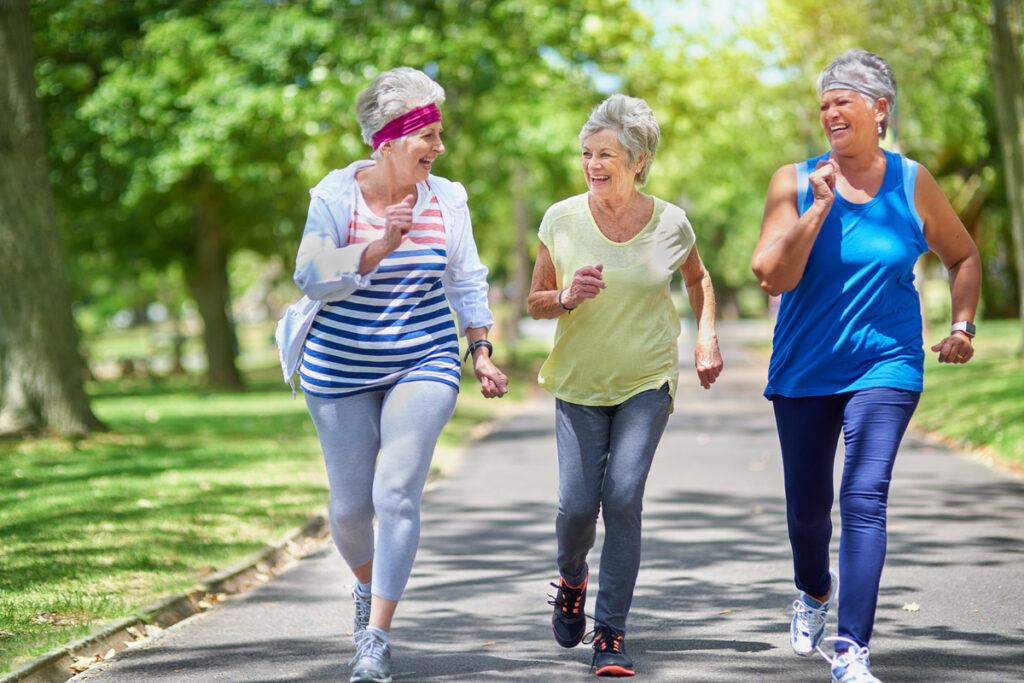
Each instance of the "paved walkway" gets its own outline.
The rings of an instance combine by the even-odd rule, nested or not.
[[[765,369],[740,347],[724,348],[726,370],[711,392],[701,391],[692,373],[684,372],[675,411],[649,477],[645,507],[644,554],[626,640],[642,681],[829,681],[827,665],[819,658],[797,659],[788,646],[788,624],[794,592],[781,493],[781,469],[770,406],[760,395]],[[556,493],[552,400],[542,397],[521,414],[504,421],[469,451],[454,475],[434,486],[424,499],[422,542],[414,572],[393,628],[395,681],[595,681],[588,670],[590,649],[560,650],[551,639],[546,595],[555,576],[553,522]],[[980,682],[1024,681],[1024,483],[984,467],[963,456],[909,436],[898,458],[890,504],[889,550],[872,646],[873,669],[886,682]],[[309,556],[275,580],[169,629],[160,637],[74,679],[91,683],[347,681],[351,623],[350,576],[330,545]]]

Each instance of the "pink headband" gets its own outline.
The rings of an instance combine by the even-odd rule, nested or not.
[[[422,127],[441,120],[441,115],[435,104],[431,103],[414,109],[390,121],[372,137],[373,149],[376,151],[380,145],[387,141],[398,139]]]

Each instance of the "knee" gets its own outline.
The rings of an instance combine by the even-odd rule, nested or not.
[[[619,493],[605,496],[602,507],[605,520],[632,521],[639,522],[642,512],[642,492],[639,496],[627,493]]]
[[[877,490],[867,490],[865,491],[852,491],[842,493],[840,497],[840,509],[843,517],[867,520],[885,518],[887,506],[887,491]]]
[[[399,486],[375,486],[373,494],[374,506],[378,519],[410,519],[418,517],[420,505],[421,495],[419,491],[414,491],[407,487]]]
[[[813,509],[807,508],[795,509],[791,508],[787,510],[787,520],[790,533],[804,535],[826,532],[831,529],[831,506],[821,509]]]
[[[595,524],[601,507],[597,504],[581,504],[578,500],[572,504],[568,505],[560,503],[558,511],[558,516],[562,524],[568,529],[573,530],[577,530],[589,528]]]
[[[356,529],[372,525],[374,513],[372,505],[359,505],[340,497],[332,497],[329,506],[329,518],[332,529],[342,531]]]

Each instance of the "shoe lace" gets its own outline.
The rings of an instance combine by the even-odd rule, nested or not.
[[[558,590],[555,596],[548,594],[549,599],[548,604],[554,606],[565,614],[575,616],[580,613],[580,605],[583,594],[586,588],[586,581],[580,586],[575,588],[570,586],[561,578],[559,583],[549,583]]]
[[[593,644],[594,650],[591,665],[592,670],[597,667],[599,655],[608,652],[618,654],[622,652],[623,635],[605,627],[598,627],[585,635],[581,641],[585,644]]]
[[[583,644],[593,644],[595,652],[609,652],[620,653],[622,649],[623,635],[604,627],[598,627],[586,634],[582,640]]]
[[[849,648],[833,657],[829,657],[825,650],[819,645],[816,649],[821,656],[833,667],[837,665],[848,667],[843,675],[843,680],[852,683],[858,681],[868,682],[879,680],[870,673],[869,656],[869,647],[861,646],[851,639],[840,636],[824,638],[822,643],[829,641],[834,642],[844,642],[849,644]]]
[[[368,631],[363,631],[362,636],[357,639],[356,644],[356,652],[349,662],[350,666],[354,664],[359,660],[365,658],[375,662],[382,661],[389,646],[387,642],[376,635]]]
[[[353,591],[354,604],[355,608],[355,620],[358,626],[365,628],[369,621],[371,606],[371,597],[361,595],[357,592]],[[357,630],[361,630],[359,627]]]
[[[806,604],[802,599],[796,599],[793,604],[797,619],[797,625],[800,632],[809,636],[817,632],[827,619],[827,610],[824,606],[820,609]]]

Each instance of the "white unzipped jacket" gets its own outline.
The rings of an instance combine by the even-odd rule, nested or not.
[[[305,296],[289,307],[278,323],[275,334],[284,380],[294,390],[294,377],[299,365],[308,331],[324,302],[343,300],[359,287],[368,285],[372,272],[362,275],[358,273],[359,262],[367,244],[347,244],[349,225],[357,204],[359,188],[355,178],[357,172],[375,164],[370,160],[360,160],[342,169],[332,171],[310,190],[311,199],[307,219],[297,255],[293,279]],[[487,268],[481,263],[473,236],[466,192],[462,184],[430,174],[423,185],[438,198],[445,228],[447,263],[442,279],[445,295],[457,318],[460,337],[468,327],[490,327],[494,321],[488,303]]]

